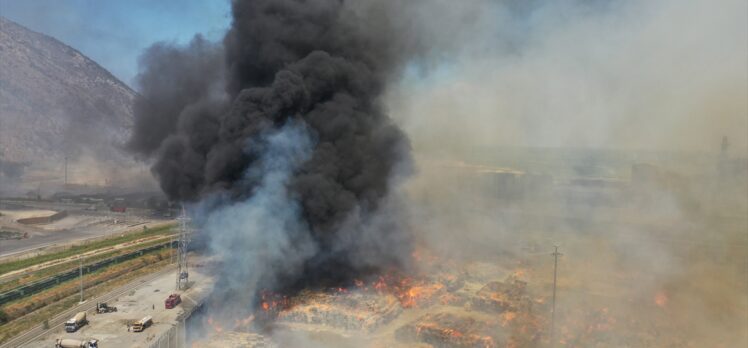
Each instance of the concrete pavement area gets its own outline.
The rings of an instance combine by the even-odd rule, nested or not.
[[[107,305],[117,307],[117,312],[102,314],[88,313],[89,323],[74,333],[66,333],[62,327],[47,335],[39,338],[34,342],[24,346],[32,348],[53,347],[57,338],[72,338],[82,340],[94,338],[99,340],[99,347],[105,348],[112,347],[150,347],[160,337],[164,335],[178,325],[178,320],[181,314],[191,309],[204,300],[212,292],[214,281],[208,269],[200,266],[209,260],[204,258],[191,256],[190,281],[190,288],[184,291],[176,291],[176,272],[170,272],[121,296],[114,301],[109,301]],[[141,332],[128,332],[127,324],[138,320],[146,316],[153,316],[153,325]],[[172,293],[179,293],[183,302],[173,309],[165,309],[164,300]]]

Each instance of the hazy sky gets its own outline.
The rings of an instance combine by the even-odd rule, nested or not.
[[[729,136],[733,153],[748,155],[748,26],[746,0],[503,0],[474,0],[459,2],[452,0],[431,0],[417,14],[408,14],[410,21],[424,25],[423,39],[436,48],[435,59],[423,61],[425,75],[412,68],[401,83],[388,91],[390,114],[405,129],[416,148],[445,147],[445,138],[455,148],[471,149],[476,146],[589,147],[702,151],[717,152],[723,136]],[[138,58],[145,48],[158,41],[186,43],[198,32],[215,41],[220,40],[230,24],[230,0],[0,0],[0,15],[54,37],[84,53],[131,86],[138,70]]]
[[[446,148],[463,156],[477,147],[513,146],[594,148],[678,151],[718,154],[723,136],[729,137],[731,155],[748,155],[748,5],[745,0],[616,0],[612,1],[578,0],[527,1],[536,6],[518,10],[508,5],[526,1],[469,0],[449,8],[449,14],[432,21],[433,43],[444,38],[460,44],[450,51],[448,64],[440,64],[440,73],[406,78],[404,83],[390,90],[390,114],[401,123],[417,151],[434,151],[439,157]],[[428,0],[432,3],[454,4],[449,0]]]
[[[168,41],[182,43],[189,41],[196,33],[201,33],[211,39],[220,39],[230,23],[230,4],[228,0],[213,0],[209,1],[197,0],[129,0],[125,1],[105,0],[0,0],[0,15],[35,31],[49,35],[78,50],[107,69],[124,82],[133,87],[133,79],[137,73],[137,60],[143,49],[158,41]]]

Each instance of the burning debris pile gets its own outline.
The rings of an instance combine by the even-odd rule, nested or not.
[[[504,282],[494,281],[487,284],[479,290],[476,296],[472,301],[474,308],[487,311],[491,311],[500,313],[507,312],[531,312],[533,302],[526,292],[527,283],[514,276],[509,276]]]
[[[540,314],[533,312],[533,301],[527,290],[527,283],[521,280],[515,275],[508,276],[504,282],[492,281],[484,285],[476,293],[463,288],[465,282],[462,277],[443,274],[436,277],[439,285],[447,291],[439,295],[432,311],[398,329],[396,334],[399,340],[408,342],[417,341],[440,347],[521,347],[537,345],[540,341],[545,323]],[[419,309],[435,303],[415,300]]]
[[[337,288],[320,291],[303,290],[299,294],[289,297],[267,292],[261,292],[262,301],[256,317],[268,319],[272,327],[296,330],[329,331],[356,333],[360,335],[378,335],[382,332],[395,332],[393,339],[405,344],[418,342],[440,347],[474,347],[531,346],[538,344],[545,322],[533,312],[525,282],[510,274],[504,282],[494,281],[466,286],[467,282],[461,274],[438,271],[429,276],[407,277],[393,273],[379,276],[368,282],[356,280],[350,288]],[[417,320],[408,322],[401,320],[402,314],[411,310],[425,311]]]
[[[388,274],[379,276],[375,282],[368,286],[364,286],[362,282],[357,282],[357,288],[367,291],[373,290],[382,293],[386,293],[394,295],[398,300],[403,308],[422,307],[427,307],[439,302],[449,302],[451,298],[451,294],[460,289],[465,284],[461,277],[453,275],[445,275],[439,274],[435,276],[419,278]]]
[[[443,304],[454,304],[457,297],[453,293],[461,288],[464,283],[460,277],[443,275],[432,277],[413,278],[392,273],[378,276],[371,282],[355,280],[351,288],[335,288],[324,291],[303,290],[297,295],[290,298],[265,291],[261,292],[261,317],[276,319],[282,323],[298,323],[320,325],[347,330],[370,332],[388,323],[405,309],[414,308],[426,308],[438,303]]]
[[[429,344],[435,347],[500,347],[497,343],[497,339],[496,325],[486,322],[477,320],[470,316],[456,315],[451,313],[442,312],[434,314],[429,314],[425,315],[413,322],[397,330],[396,337],[400,340],[406,342],[418,341]]]
[[[402,312],[402,308],[396,298],[391,295],[380,295],[364,292],[354,292],[343,291],[336,293],[303,293],[294,299],[296,303],[290,309],[281,312],[278,317],[280,323],[296,323],[324,325],[345,330],[350,330],[370,332],[388,323]]]
[[[597,345],[611,344],[612,332],[613,328],[617,325],[618,319],[610,313],[609,308],[602,308],[598,310],[579,313],[573,313],[576,315],[570,317],[562,322],[566,323],[560,327],[560,342],[565,345],[577,346],[582,344],[595,342]],[[629,337],[624,341],[629,342],[634,342],[633,337]],[[571,318],[577,318],[577,314],[579,317],[575,320]],[[643,346],[650,346],[649,344]]]
[[[207,339],[194,342],[191,346],[191,348],[222,348],[231,347],[254,348],[275,348],[277,346],[261,335],[253,333],[239,332],[226,332],[219,335],[212,335]]]

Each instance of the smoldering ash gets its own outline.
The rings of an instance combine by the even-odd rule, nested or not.
[[[401,68],[409,50],[398,36],[393,20],[398,3],[387,1],[347,3],[341,0],[256,0],[232,2],[233,22],[221,45],[196,37],[186,48],[161,44],[153,46],[141,57],[140,94],[135,104],[135,130],[129,146],[135,153],[153,160],[152,170],[165,193],[173,200],[191,203],[212,250],[224,257],[227,265],[223,280],[235,292],[248,292],[266,287],[326,286],[399,264],[408,252],[408,238],[392,213],[391,186],[394,178],[410,161],[408,141],[383,110],[380,98],[390,79]]]

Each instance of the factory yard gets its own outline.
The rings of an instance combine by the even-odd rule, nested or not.
[[[390,275],[355,284],[350,287],[316,291],[305,290],[295,296],[285,297],[279,294],[265,294],[256,314],[230,324],[221,323],[208,312],[205,335],[197,334],[192,346],[197,348],[230,347],[299,347],[303,346],[370,347],[524,347],[538,345],[542,338],[542,322],[548,307],[543,301],[545,296],[527,288],[527,283],[519,279],[517,274],[501,265],[478,262],[455,268],[452,262],[429,276],[413,278],[402,275]],[[486,290],[493,284],[501,287]]]
[[[394,270],[369,279],[358,280],[346,287],[316,290],[308,289],[295,294],[263,292],[252,316],[221,322],[221,312],[210,311],[221,298],[211,298],[215,271],[223,265],[206,258],[191,256],[190,278],[192,287],[181,293],[182,303],[174,310],[164,309],[164,301],[176,286],[173,267],[131,290],[128,284],[118,289],[121,294],[105,301],[118,309],[116,313],[88,314],[90,323],[74,333],[67,333],[60,327],[54,327],[24,347],[53,347],[56,338],[97,339],[100,347],[299,347],[304,346],[373,347],[541,347],[550,345],[550,322],[553,257],[541,247],[551,240],[553,232],[537,231],[500,242],[506,246],[499,254],[488,256],[479,252],[473,257],[446,258],[437,251],[419,247],[413,255],[419,270],[407,274]],[[693,311],[696,305],[688,301],[690,292],[703,291],[711,280],[708,267],[735,267],[736,278],[725,280],[741,291],[739,267],[732,258],[716,262],[709,253],[693,253],[710,244],[694,239],[680,245],[679,250],[705,266],[693,274],[704,281],[678,287],[651,287],[653,274],[647,269],[606,272],[619,252],[606,243],[607,234],[587,235],[583,233],[575,238],[567,238],[561,262],[555,336],[560,346],[575,347],[663,347],[700,346],[729,347],[741,337],[716,337],[701,335],[690,327],[700,322],[700,318],[672,320],[672,316]],[[146,316],[153,317],[153,325],[138,333],[127,331],[127,324]],[[189,319],[193,325],[178,326],[195,304],[204,300],[207,308]],[[745,308],[730,309],[714,307],[728,317]],[[745,242],[732,247],[739,256],[746,253]],[[592,249],[610,257],[590,256]],[[186,336],[189,341],[176,341]]]
[[[295,294],[261,292],[257,311],[244,318],[220,321],[221,312],[206,311],[203,330],[193,334],[195,340],[192,346],[202,348],[227,347],[548,347],[554,334],[558,347],[733,347],[746,339],[740,328],[748,323],[746,303],[730,308],[716,298],[706,302],[692,300],[693,294],[714,291],[714,283],[734,290],[723,295],[730,299],[745,291],[745,270],[740,263],[748,252],[748,242],[738,234],[744,224],[729,228],[739,238],[733,245],[716,244],[700,229],[679,244],[668,238],[649,241],[653,246],[669,246],[674,258],[688,258],[697,264],[681,277],[671,277],[665,285],[657,280],[658,270],[640,266],[604,233],[593,231],[615,229],[614,225],[595,224],[566,237],[559,260],[558,294],[555,333],[551,332],[551,308],[553,288],[553,247],[545,248],[559,231],[539,230],[518,226],[525,234],[504,239],[486,239],[475,242],[487,245],[503,245],[502,250],[488,256],[475,246],[475,255],[453,258],[435,250],[417,249],[413,257],[420,270],[409,274],[396,271],[353,283],[345,287],[317,290],[307,289]],[[702,329],[704,320],[718,321],[723,329],[720,335]],[[643,242],[620,235],[622,245]],[[673,220],[670,228],[684,228]],[[217,302],[207,308],[221,308],[219,298]],[[701,317],[686,315],[701,312]]]
[[[174,310],[164,310],[164,301],[175,287],[175,269],[145,277],[146,283],[134,284],[124,281],[97,293],[118,312],[94,315],[90,310],[96,303],[87,302],[90,324],[69,335],[58,324],[75,314],[75,279],[66,285],[68,307],[57,311],[46,309],[52,328],[47,330],[38,325],[32,332],[18,336],[33,347],[52,347],[57,338],[98,339],[100,347],[411,347],[640,347],[732,347],[748,341],[744,328],[748,323],[748,302],[730,301],[745,295],[748,219],[729,210],[704,209],[688,218],[646,209],[649,200],[636,191],[636,181],[598,187],[585,182],[553,186],[541,205],[535,196],[506,199],[465,200],[459,195],[475,193],[458,190],[443,202],[462,201],[458,215],[450,204],[434,204],[412,215],[416,237],[410,267],[387,269],[330,288],[306,287],[291,292],[251,289],[258,297],[228,300],[212,291],[213,277],[227,274],[219,252],[215,259],[191,258],[189,263],[192,288],[182,293],[182,303]],[[90,260],[168,241],[171,233],[140,234],[144,225],[134,225],[122,240],[116,232],[105,246],[79,252]],[[17,279],[28,271],[46,272],[75,262],[75,255],[62,255],[0,275],[0,283]],[[140,266],[138,276],[159,271],[172,262],[167,250],[160,250],[149,259],[157,267]],[[128,324],[147,316],[153,317],[153,325],[138,333],[126,331]],[[554,286],[553,244],[560,244],[558,283]],[[499,177],[511,175],[516,185],[522,185],[523,174],[500,172]],[[554,287],[558,292],[554,325],[551,313]],[[132,276],[119,269],[111,279]],[[194,313],[190,313],[196,302],[206,304]],[[31,209],[56,211],[43,204]],[[225,313],[239,308],[243,316]],[[451,210],[449,218],[438,215]],[[86,211],[71,211],[81,217]],[[563,210],[552,204],[562,202]],[[132,214],[138,219],[148,214]]]
[[[149,347],[154,344],[158,344],[157,340],[161,337],[164,347],[174,346],[175,342],[168,343],[163,340],[175,340],[179,333],[172,331],[178,324],[185,312],[189,312],[211,292],[214,280],[207,269],[200,266],[208,260],[196,257],[191,261],[195,266],[190,269],[190,288],[183,291],[175,291],[175,277],[174,268],[170,267],[164,272],[160,272],[156,278],[144,283],[138,284],[137,288],[130,289],[125,293],[106,301],[107,305],[117,307],[117,312],[95,314],[91,311],[87,312],[89,323],[74,333],[67,333],[62,326],[53,329],[24,347],[34,348],[53,347],[57,338],[74,338],[80,340],[99,339],[99,347]],[[128,325],[147,316],[152,316],[153,324],[141,332],[128,332]],[[177,293],[181,295],[182,302],[173,309],[164,309],[164,301],[170,293]],[[89,304],[97,299],[88,299]]]
[[[3,323],[0,327],[0,340],[4,342],[74,306],[78,298],[80,273],[82,272],[85,292],[88,296],[96,296],[110,291],[135,278],[157,272],[172,262],[171,242],[173,231],[170,224],[152,229],[135,228],[130,232],[80,244],[50,248],[24,258],[6,258],[0,265],[0,300],[2,304],[2,317]]]

